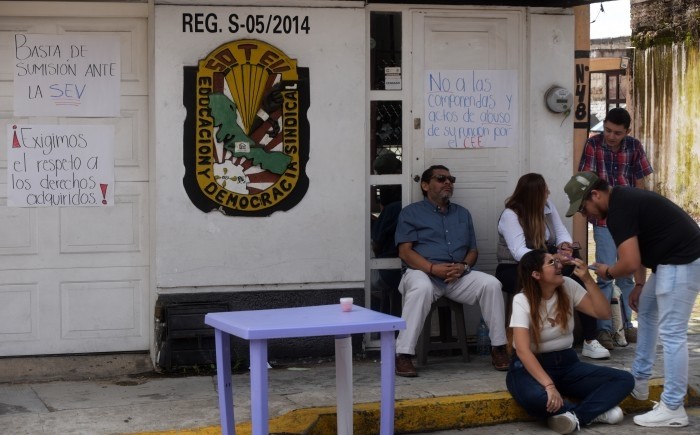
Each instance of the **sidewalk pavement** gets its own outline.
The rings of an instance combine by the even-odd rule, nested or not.
[[[220,434],[216,376],[166,376],[147,371],[148,361],[146,355],[121,355],[82,357],[0,358],[0,426],[2,434]],[[505,388],[505,373],[493,370],[488,356],[479,356],[472,353],[470,362],[464,364],[459,356],[430,355],[427,366],[420,367],[418,378],[396,378],[396,433],[424,433],[490,425],[508,428],[504,423],[517,422],[518,428],[529,427],[535,432],[547,431],[546,426],[533,422],[514,402]],[[335,368],[332,362],[324,361],[301,365],[278,365],[271,361],[273,367],[269,372],[270,433],[301,434],[335,434]],[[354,396],[354,431],[355,435],[379,433],[380,361],[375,360],[379,352],[368,352],[367,358],[355,361],[353,366]],[[237,434],[250,434],[250,381],[248,372],[232,376]],[[696,324],[689,338],[690,363],[688,407],[700,407],[700,331]],[[615,348],[611,359],[597,362],[609,366],[629,370],[634,354],[634,343],[625,348]],[[651,386],[651,400],[658,400],[662,389],[663,361],[660,346]],[[629,397],[621,405],[626,413],[638,413],[652,408],[652,401],[637,401]],[[689,410],[692,425],[697,429],[700,419],[696,408]],[[638,431],[626,416],[627,431],[616,427],[615,433]],[[598,425],[588,433],[610,432],[610,427]],[[470,430],[464,433],[495,433],[492,429]],[[672,433],[697,433],[676,430]]]

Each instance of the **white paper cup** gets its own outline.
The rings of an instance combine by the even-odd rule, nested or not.
[[[353,298],[351,297],[342,297],[344,298],[340,298],[340,303],[342,311],[346,312],[350,312],[352,309],[353,302]]]

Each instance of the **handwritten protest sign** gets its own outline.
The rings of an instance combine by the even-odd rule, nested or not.
[[[431,70],[426,72],[425,81],[425,148],[466,148],[511,147],[516,145],[518,137],[518,101],[517,70],[447,70],[435,71]]]
[[[74,35],[14,34],[14,116],[113,117],[120,115],[120,43],[118,37],[113,35]]]
[[[114,127],[110,125],[20,125],[14,124],[7,127],[8,150],[7,157],[7,184],[8,188],[7,205],[17,207],[86,206],[98,206],[113,205],[114,191]]]

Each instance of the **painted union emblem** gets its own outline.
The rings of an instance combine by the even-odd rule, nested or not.
[[[248,216],[266,216],[281,210],[288,210],[299,202],[308,189],[308,178],[305,171],[309,153],[309,128],[306,113],[309,107],[308,68],[298,68],[296,61],[272,45],[256,40],[238,40],[221,45],[199,62],[198,67],[184,67],[184,101],[187,111],[183,139],[185,172],[184,186],[192,202],[201,210],[207,212],[215,209],[227,215]]]

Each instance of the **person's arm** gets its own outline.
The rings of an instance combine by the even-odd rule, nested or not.
[[[475,232],[471,215],[468,210],[465,209],[467,216],[467,232],[469,239],[467,242],[467,252],[464,258],[459,263],[453,264],[449,264],[446,271],[445,282],[449,283],[462,277],[465,273],[469,273],[472,267],[476,264],[478,257],[478,253]]]
[[[462,262],[469,266],[470,268],[474,266],[476,264],[478,257],[478,250],[476,249],[470,249],[467,253],[465,257]]]
[[[560,408],[563,404],[563,400],[552,379],[542,367],[532,351],[530,347],[530,333],[528,328],[518,327],[513,327],[513,338],[515,345],[517,355],[526,370],[542,387],[547,393],[548,397],[547,410],[550,412],[554,412]]]
[[[448,283],[455,281],[471,271],[471,268],[476,264],[478,257],[478,253],[474,228],[470,213],[465,208],[467,219],[467,233],[468,237],[467,246],[467,252],[464,258],[455,263],[449,263],[445,265],[445,276],[441,276],[447,284]]]
[[[633,141],[633,146],[635,151],[632,166],[634,177],[634,186],[642,189],[646,189],[646,178],[653,173],[653,169],[647,158],[644,148],[639,140],[635,138]]]
[[[564,243],[571,244],[572,238],[568,231],[564,225],[558,212],[554,204],[549,200],[547,201],[550,211],[554,227],[555,237],[555,243],[558,247]]]
[[[637,235],[623,242],[618,248],[618,260],[614,265],[607,269],[608,277],[612,277],[625,276],[634,273],[635,286],[629,296],[628,304],[634,311],[638,311],[638,304],[639,298],[646,280],[646,268],[641,265],[641,256],[639,248]]]
[[[433,269],[439,266],[440,272],[445,274],[438,277],[443,278],[446,283],[454,281],[471,272],[471,270],[478,258],[478,250],[474,248],[469,250],[463,260],[457,263],[448,263],[444,265],[434,265]]]
[[[527,248],[524,231],[518,220],[517,214],[512,209],[506,209],[502,214],[497,227],[503,236],[509,250],[511,254],[516,261],[520,261],[523,255],[524,255],[532,249]]]
[[[413,249],[413,242],[404,242],[398,244],[398,250],[399,256],[409,268],[422,271],[428,275],[439,278],[449,283],[461,277],[465,270],[465,265],[458,263],[433,263],[421,255]],[[476,252],[473,253],[474,258],[476,258]]]
[[[628,305],[635,311],[637,311],[639,298],[644,285],[646,281],[646,269],[641,263],[641,256],[639,248],[637,236],[633,236],[626,240],[618,246],[617,252],[618,256],[617,262],[613,266],[595,263],[599,266],[595,273],[603,279],[608,280],[627,275],[634,274],[635,286],[629,296]]]
[[[641,258],[637,236],[633,236],[623,242],[618,246],[617,251],[618,261],[612,265],[599,264],[596,270],[596,274],[602,278],[608,280],[619,277],[629,275],[634,273],[636,278],[638,273],[644,273],[645,271],[641,264]],[[642,271],[638,272],[640,268]]]
[[[579,163],[578,168],[578,172],[587,171],[597,172],[597,162],[595,154],[595,148],[593,142],[594,138],[589,138],[586,142],[582,151],[582,154]]]
[[[518,327],[513,327],[513,338],[515,345],[517,355],[528,372],[543,388],[550,384],[554,384],[551,378],[546,372],[541,365],[532,351],[530,346],[531,344],[530,333],[528,328]]]
[[[604,296],[596,282],[590,274],[588,270],[587,265],[582,259],[574,259],[575,266],[574,273],[585,285],[586,293],[576,306],[577,310],[589,315],[598,319],[611,319],[611,309],[609,299]],[[574,285],[579,286],[575,281],[571,281]]]
[[[435,274],[435,265],[421,255],[413,249],[413,242],[404,242],[398,244],[398,250],[399,256],[404,263],[410,268],[422,271],[429,275]]]

